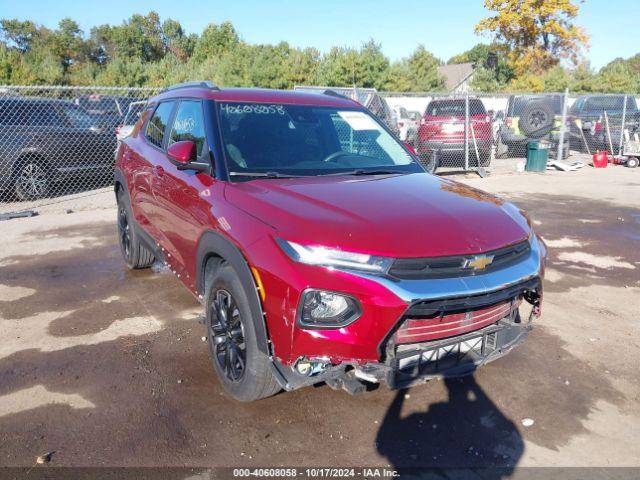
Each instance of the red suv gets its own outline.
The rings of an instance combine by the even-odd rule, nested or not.
[[[464,167],[465,148],[468,149],[469,165],[473,167],[485,167],[490,165],[493,138],[492,119],[488,114],[481,100],[477,98],[469,98],[468,106],[464,98],[433,99],[428,105],[421,121],[418,133],[417,151],[428,171],[433,174],[439,166],[452,167]],[[467,128],[465,119],[468,113],[469,125]],[[467,141],[465,147],[465,127],[467,131]]]
[[[470,373],[478,366],[501,356],[524,339],[539,309],[546,248],[534,233],[527,216],[514,206],[487,194],[425,173],[413,154],[391,134],[387,127],[358,103],[334,93],[312,93],[251,89],[222,89],[205,82],[173,86],[152,99],[132,132],[119,147],[115,178],[120,246],[129,268],[148,268],[154,260],[164,262],[203,305],[213,366],[226,390],[235,398],[246,401],[321,382],[355,393],[363,390],[366,382],[383,382],[394,388],[412,385],[434,377]],[[532,304],[531,314],[519,316],[522,299]]]

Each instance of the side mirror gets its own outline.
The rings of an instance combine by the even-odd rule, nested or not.
[[[167,153],[168,157],[172,160],[179,164],[185,165],[195,160],[197,151],[195,142],[188,140],[183,140],[185,141],[180,141],[173,144],[168,148]]]

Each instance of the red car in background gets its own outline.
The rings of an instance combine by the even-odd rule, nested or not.
[[[465,98],[433,99],[427,106],[419,128],[416,150],[427,170],[432,174],[439,166],[452,167],[464,167],[465,149],[465,120],[467,109]],[[467,134],[469,167],[485,167],[490,165],[493,142],[492,119],[488,114],[481,100],[477,98],[469,98],[468,110],[469,118],[469,126]]]
[[[364,390],[366,383],[385,383],[394,388],[406,387],[435,377],[470,374],[479,366],[505,355],[525,338],[539,312],[546,251],[525,214],[510,203],[455,182],[427,174],[410,151],[396,139],[387,126],[357,102],[330,91],[312,93],[251,89],[222,89],[204,82],[174,86],[151,99],[132,133],[121,141],[115,169],[119,240],[125,263],[131,268],[147,268],[156,260],[164,262],[204,306],[203,318],[213,366],[224,389],[236,399],[247,401],[322,382],[355,393]],[[520,316],[520,305],[526,301],[533,306]]]

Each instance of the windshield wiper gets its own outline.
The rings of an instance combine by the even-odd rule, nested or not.
[[[280,173],[272,171],[266,172],[230,172],[229,175],[232,176],[241,176],[261,178],[292,178],[305,177],[305,175],[293,175]]]
[[[333,176],[346,175],[353,175],[357,176],[372,175],[398,174],[406,174],[412,172],[407,172],[395,170],[387,169],[356,169],[352,170],[327,173],[322,173],[318,175],[326,176],[333,175]]]

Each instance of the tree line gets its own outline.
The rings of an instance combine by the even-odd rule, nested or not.
[[[0,84],[39,85],[163,86],[194,79],[206,79],[225,86],[248,86],[289,89],[296,85],[319,85],[372,87],[382,91],[411,92],[444,91],[444,80],[438,73],[438,67],[444,63],[420,44],[405,58],[393,62],[383,54],[380,44],[371,39],[359,48],[335,47],[323,53],[314,48],[296,48],[283,41],[277,44],[251,44],[243,40],[231,22],[208,25],[200,34],[186,33],[178,21],[171,19],[161,20],[157,13],[135,14],[119,25],[97,25],[86,35],[74,20],[67,18],[60,21],[57,29],[50,29],[27,20],[0,19]],[[576,92],[640,92],[640,54],[626,60],[617,59],[596,73],[583,62],[569,68],[548,60],[542,72],[522,68],[506,53],[504,41],[496,39],[490,45],[480,44],[450,59],[446,63],[472,62],[476,68],[472,83],[475,91],[560,91],[567,87]]]

